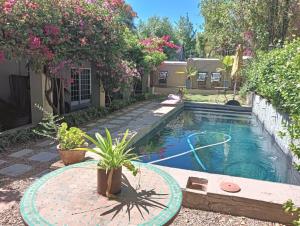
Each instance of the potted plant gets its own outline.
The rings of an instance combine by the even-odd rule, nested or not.
[[[62,123],[59,127],[58,129],[57,138],[58,143],[57,148],[59,152],[61,158],[65,165],[67,165],[77,163],[83,161],[85,157],[85,151],[81,151],[73,150],[79,147],[87,146],[88,145],[85,141],[84,136],[85,133],[83,131],[76,127],[70,127],[69,129],[67,123]]]
[[[84,132],[78,128],[74,127],[68,128],[67,123],[59,123],[63,118],[53,114],[46,111],[40,106],[36,105],[36,107],[44,113],[44,118],[39,124],[38,128],[33,130],[33,132],[41,136],[46,137],[51,139],[58,144],[57,147],[61,158],[64,164],[67,165],[77,163],[82,161],[85,157],[85,151],[74,151],[75,148],[83,147],[87,146],[84,136]]]
[[[110,198],[121,191],[122,167],[123,166],[133,173],[134,177],[138,171],[131,161],[138,159],[137,155],[130,152],[134,150],[128,146],[133,138],[127,139],[128,135],[128,131],[127,129],[122,139],[112,139],[110,132],[106,128],[105,132],[107,137],[104,137],[98,133],[95,134],[95,139],[90,136],[86,134],[84,135],[89,141],[93,143],[96,147],[92,149],[87,147],[83,148],[77,148],[77,150],[82,151],[88,151],[97,154],[100,158],[100,159],[97,165],[97,190],[99,194],[106,196]]]

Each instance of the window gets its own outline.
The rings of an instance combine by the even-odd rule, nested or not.
[[[87,68],[82,68],[78,70],[76,69],[71,69],[71,77],[73,81],[71,85],[71,102],[73,106],[76,105],[85,104],[90,102],[91,94],[91,69]]]
[[[212,74],[211,72],[211,82],[220,82],[221,78],[221,74],[217,72],[213,72]]]
[[[202,82],[204,82],[206,80],[207,74],[206,72],[199,72],[198,75],[197,81]]]
[[[160,71],[159,74],[159,84],[161,84],[166,85],[167,83],[168,72],[166,71]]]

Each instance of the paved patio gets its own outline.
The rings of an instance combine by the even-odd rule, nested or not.
[[[17,213],[19,206],[20,199],[23,195],[24,191],[34,180],[51,171],[50,166],[59,160],[59,156],[55,145],[49,140],[43,140],[38,142],[21,145],[12,149],[8,152],[0,152],[0,226],[4,224],[7,213],[14,209]],[[116,136],[121,135],[127,128],[130,130],[130,134],[136,134],[137,139],[143,134],[147,133],[169,114],[175,107],[161,106],[160,102],[154,100],[152,101],[145,101],[130,106],[120,111],[110,114],[108,117],[93,121],[81,127],[83,130],[92,135],[96,132],[103,132],[106,127]],[[7,219],[11,223],[7,223],[7,225],[14,225],[14,219]],[[19,213],[16,218],[17,222],[20,222]]]

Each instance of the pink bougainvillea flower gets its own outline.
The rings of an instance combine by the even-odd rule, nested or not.
[[[54,54],[51,50],[50,51],[48,47],[43,47],[42,52],[45,57],[49,60],[52,60],[54,58]]]
[[[49,24],[48,24],[44,26],[44,31],[45,35],[49,36],[53,35],[51,36],[56,36],[60,34],[60,30],[57,26]]]
[[[40,48],[41,44],[41,40],[40,38],[36,36],[30,35],[29,40],[29,45],[30,49],[36,49]]]
[[[5,61],[5,56],[4,51],[1,51],[0,49],[0,63],[4,61]]]
[[[80,6],[76,6],[75,9],[76,14],[80,15],[81,14],[83,13],[83,8]]]
[[[253,51],[249,48],[245,48],[243,52],[243,55],[246,56],[253,56]]]
[[[4,0],[3,7],[3,11],[6,13],[10,13],[12,10],[16,2],[16,0],[6,0],[5,2]]]
[[[84,24],[85,25],[84,21],[81,19],[79,22],[80,31],[81,30],[85,29],[84,28]]]
[[[30,2],[32,1],[28,2],[27,0],[26,5],[26,7],[31,9],[34,10],[38,8],[38,4],[36,3]]]
[[[85,46],[87,44],[87,40],[86,37],[80,39],[80,44],[81,46]]]

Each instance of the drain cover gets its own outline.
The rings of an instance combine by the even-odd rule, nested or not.
[[[240,191],[242,189],[239,187],[240,186],[236,184],[231,182],[223,182],[220,184],[220,188],[224,191],[232,193],[236,193]]]

